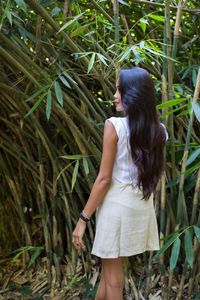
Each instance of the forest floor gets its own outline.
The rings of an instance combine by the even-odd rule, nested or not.
[[[89,278],[82,274],[82,267],[80,263],[78,271],[76,269],[76,274],[72,276],[67,275],[67,270],[66,265],[62,265],[62,273],[66,275],[61,277],[63,278],[59,287],[56,282],[55,277],[56,272],[54,267],[52,267],[51,282],[51,287],[48,283],[48,273],[44,263],[42,261],[33,267],[28,268],[23,266],[22,262],[20,260],[14,261],[11,259],[0,259],[0,300],[51,300],[49,299],[58,300],[85,300],[94,299],[94,298],[98,284],[99,276],[99,266],[95,264],[92,270],[92,276]],[[138,275],[140,272],[140,284],[136,288],[136,283],[138,284],[137,278],[130,274],[126,276],[126,280],[124,292],[124,300],[166,300],[164,299],[173,300],[177,299],[178,284],[174,280],[170,288],[169,297],[163,295],[163,288],[165,283],[161,281],[160,275],[152,275],[149,279],[148,283],[144,285],[141,280],[141,272],[143,271],[138,269]],[[200,294],[196,294],[196,296],[191,297],[187,297],[186,293],[188,284],[185,284],[182,297],[181,299],[189,299],[200,300]],[[149,286],[148,296],[146,296],[145,287]]]

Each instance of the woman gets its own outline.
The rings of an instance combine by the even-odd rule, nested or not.
[[[125,117],[111,117],[105,121],[103,143],[103,150],[99,173],[94,184],[87,202],[81,214],[73,234],[73,242],[76,248],[85,248],[82,238],[85,231],[86,224],[96,209],[96,232],[92,250],[92,254],[101,258],[102,265],[101,278],[96,295],[95,300],[119,300],[123,299],[124,278],[123,267],[123,262],[125,257],[135,255],[148,250],[159,250],[159,242],[157,225],[153,201],[153,193],[160,178],[163,170],[163,150],[167,137],[167,133],[164,125],[160,123],[156,109],[154,85],[149,73],[145,69],[134,67],[135,68],[121,70],[116,85],[116,92],[114,96],[114,102],[116,106],[116,110],[124,113]]]

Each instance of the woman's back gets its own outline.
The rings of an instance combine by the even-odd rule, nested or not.
[[[137,183],[137,168],[133,162],[131,155],[129,140],[129,133],[128,128],[127,117],[119,118],[121,117],[112,117],[108,119],[114,126],[118,137],[117,150],[116,157],[113,169],[112,178],[113,182],[124,183]]]
[[[129,140],[129,135],[128,118],[127,116],[125,117],[111,117],[105,121],[110,121],[114,126],[118,137],[117,150],[114,166],[113,168],[112,179],[114,182],[128,184],[133,184],[133,185],[137,184],[138,172],[137,167],[132,160],[131,151]],[[168,139],[168,135],[165,127],[162,123],[160,124],[164,126],[166,135],[166,140]]]

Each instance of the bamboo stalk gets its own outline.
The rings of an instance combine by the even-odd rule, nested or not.
[[[192,213],[190,223],[192,225],[196,223],[197,219],[197,213],[198,205],[198,201],[200,186],[200,170],[199,168],[197,175],[196,183],[195,188],[195,190],[193,198]]]
[[[119,41],[119,1],[117,0],[113,0],[113,10],[114,18],[115,34],[115,39],[114,37],[115,43],[115,50],[116,54],[119,53],[118,45]],[[119,73],[120,67],[118,61],[115,61],[116,78],[117,80]]]
[[[110,22],[114,24],[114,21],[110,15],[94,0],[89,1],[91,2],[93,6],[98,10],[96,11],[99,11],[103,14],[105,18],[109,20]]]
[[[46,205],[45,178],[44,173],[44,169],[43,164],[40,163],[39,167],[40,177],[40,185],[39,190],[41,198],[41,207],[38,201],[38,207],[39,207],[43,217],[42,218],[43,227],[45,243],[46,257],[47,261],[48,281],[49,286],[51,283],[51,275],[52,255],[52,249],[51,240],[49,232],[48,224],[50,220],[48,219],[50,218],[47,205]]]
[[[134,42],[130,33],[130,31],[128,23],[125,15],[123,14],[119,15],[121,16],[121,18],[123,25],[125,29],[126,34],[128,39],[128,43],[131,45],[134,45]]]
[[[23,66],[13,57],[4,49],[1,46],[0,48],[0,55],[1,55],[9,62],[16,67],[26,75],[30,80],[32,82],[37,86],[39,86],[40,85],[38,81],[29,73],[31,72],[28,72],[26,68],[23,67],[25,66]]]
[[[192,111],[190,115],[190,118],[188,127],[186,140],[183,157],[182,162],[181,171],[179,189],[178,200],[177,224],[178,223],[179,225],[180,221],[180,217],[182,217],[182,203],[180,200],[182,199],[181,194],[183,193],[183,189],[185,178],[186,163],[187,161],[189,150],[189,145],[191,134],[193,123],[194,116],[194,112]],[[187,267],[187,262],[184,263],[183,273],[181,277],[178,294],[178,299],[182,299],[183,288],[186,277]],[[196,83],[193,100],[192,99],[193,103],[196,103],[198,99],[200,90],[200,67],[199,70]]]
[[[119,41],[119,4],[118,0],[114,0],[113,3],[114,20],[115,32],[115,44],[117,45]]]
[[[13,49],[15,53],[16,53],[24,60],[24,64],[30,66],[32,66],[35,71],[36,74],[41,74],[50,82],[52,82],[50,78],[49,79],[49,74],[42,69],[44,68],[40,68],[30,57],[15,44],[12,40],[7,38],[4,34],[0,32],[0,39],[9,46],[9,50],[12,49]]]
[[[166,222],[166,216],[165,218],[166,210],[166,179],[165,174],[164,172],[161,178],[161,197],[160,218],[160,237],[161,241],[160,243],[160,247],[163,247],[164,243],[164,237]],[[170,48],[169,47],[171,38],[170,29],[170,12],[169,5],[170,7],[170,2],[171,1],[167,0],[165,2],[165,13],[164,34],[164,49],[163,49],[166,56],[170,56],[169,55]],[[166,102],[168,98],[167,91],[167,84],[168,76],[167,71],[168,65],[168,61],[165,57],[163,61],[162,80],[162,102]],[[164,276],[165,270],[164,255],[161,255],[159,259],[159,266],[161,274],[161,280],[164,284]],[[164,288],[164,285],[162,285],[162,296],[164,296],[166,292]],[[164,156],[166,160],[166,150],[164,150]],[[165,121],[165,125],[167,125],[167,118]],[[165,111],[164,109],[163,114]]]
[[[152,6],[165,7],[165,4],[155,2],[151,1],[141,0],[133,0],[133,2],[141,3],[142,4]],[[198,14],[196,15],[200,14],[200,9],[193,9],[187,8],[183,8],[183,11],[186,12],[193,14]],[[169,7],[172,11],[173,10],[177,11],[177,7],[175,6],[170,5]]]
[[[31,7],[41,15],[43,19],[47,21],[57,33],[60,29],[60,27],[48,13],[43,6],[42,6],[35,0],[25,0],[29,5]],[[60,34],[66,41],[66,42],[68,46],[72,52],[77,53],[82,52],[82,49],[77,46],[69,37],[64,31],[61,31]],[[88,57],[83,57],[82,60],[85,66],[88,66],[89,60],[86,58]],[[99,78],[98,72],[95,68],[93,68],[94,72],[98,79],[98,76]]]
[[[183,202],[184,200],[182,196],[184,183],[185,179],[186,163],[188,158],[189,150],[189,143],[190,141],[193,124],[194,115],[194,111],[192,111],[190,115],[190,118],[187,131],[186,144],[185,142],[184,152],[182,160],[181,170],[180,177],[179,189],[178,198],[177,217],[177,224],[180,224],[182,218],[183,212],[182,200]],[[200,90],[200,67],[199,70],[196,83],[193,100],[191,101],[194,103],[196,103],[198,99]]]

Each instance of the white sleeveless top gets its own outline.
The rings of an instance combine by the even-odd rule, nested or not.
[[[114,125],[116,132],[118,136],[117,151],[112,174],[112,179],[114,182],[128,184],[133,184],[133,185],[137,184],[137,180],[138,174],[137,167],[133,162],[131,155],[130,143],[129,142],[129,136],[128,117],[111,117],[105,121],[109,121]],[[166,141],[168,138],[168,134],[164,125],[164,124],[160,123],[164,126],[166,134]]]

